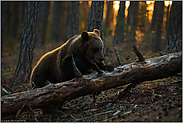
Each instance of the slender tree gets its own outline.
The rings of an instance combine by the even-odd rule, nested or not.
[[[78,34],[79,32],[79,1],[72,1],[71,3],[69,16],[69,20],[68,33],[68,38],[72,37],[73,36]]]
[[[167,30],[167,25],[169,24],[167,24],[170,12],[169,10],[170,8],[170,3],[167,8],[166,19],[166,28]]]
[[[105,30],[105,33],[108,35],[110,31],[110,27],[113,23],[114,10],[113,7],[113,1],[108,1],[107,4],[107,15],[105,21],[105,28],[104,26]]]
[[[148,4],[147,6],[146,1],[142,1],[141,3],[140,1],[139,12],[139,29],[143,32],[145,31],[145,27],[146,17],[148,16],[146,16]]]
[[[61,25],[60,26],[61,22],[60,24],[61,17],[61,13],[64,13],[62,12],[61,12],[62,4],[63,3],[59,1],[55,1],[54,6],[54,13],[53,24],[52,33],[51,44],[55,44],[55,43],[59,42],[60,38],[60,27]]]
[[[82,25],[80,26],[79,27],[79,32],[84,31],[82,30],[86,30],[87,26],[87,21],[89,13],[89,8],[90,10],[88,3],[90,2],[86,1],[82,1],[80,4],[79,10],[80,8],[79,13],[79,17],[80,15],[79,21],[79,25]]]
[[[153,52],[157,52],[161,50],[160,48],[161,42],[161,35],[162,31],[163,19],[164,3],[164,1],[156,1],[158,5],[157,4],[157,8],[156,8],[158,12],[156,20],[156,29],[155,36],[153,44]]]
[[[155,30],[156,20],[158,12],[157,7],[158,9],[157,5],[158,6],[157,2],[158,4],[158,1],[155,1],[154,4],[154,8],[152,20],[151,25],[151,31],[154,31]]]
[[[8,2],[6,1],[1,2],[2,4],[1,3],[2,10],[1,8],[2,12],[1,13],[2,15],[1,18],[2,16],[1,21],[1,29],[2,33],[1,33],[3,37],[4,30],[7,24],[8,16]]]
[[[138,23],[138,17],[139,13],[138,15],[139,11],[139,2],[137,1],[133,1],[129,4],[132,4],[133,8],[132,10],[133,10],[131,22],[131,29],[130,30],[132,33],[133,40],[135,41],[136,32],[135,31],[137,27]]]
[[[132,5],[130,1],[130,4],[128,8],[128,13],[127,20],[127,24],[130,25],[131,24],[132,14],[133,10],[132,12],[133,8],[133,3]]]
[[[12,34],[13,38],[16,38],[17,34],[17,32],[19,21],[19,5],[20,3],[16,1],[15,3],[14,1],[14,16],[13,21]]]
[[[118,12],[117,21],[116,28],[115,29],[115,33],[114,37],[113,44],[116,44],[124,41],[124,26],[125,12],[125,1],[120,1],[120,7]]]
[[[25,12],[25,8],[26,2],[20,2],[21,4],[21,23],[23,23],[24,19]]]
[[[181,33],[182,25],[182,1],[173,1],[172,6],[170,11],[170,15],[167,23],[167,35],[166,33],[167,39],[168,51],[179,50],[179,33]]]
[[[104,5],[104,1],[92,1],[90,8],[89,16],[88,18],[87,31],[91,31],[90,32],[94,30],[94,29],[98,29],[100,32],[100,36],[103,41],[104,41],[103,26],[103,15]]]
[[[49,14],[50,2],[46,2],[48,1],[44,2],[40,2],[39,7],[39,12],[38,21],[37,34],[35,46],[37,48],[44,45],[45,44],[45,40],[47,27],[48,16]]]
[[[31,64],[32,66],[33,55],[33,51],[36,34],[36,28],[38,12],[38,2],[26,2],[26,9],[24,18],[24,22],[23,24],[24,26],[22,35],[20,45],[19,56],[17,66],[14,77],[13,84],[14,85],[18,83],[19,82],[28,82],[29,80],[32,69]]]

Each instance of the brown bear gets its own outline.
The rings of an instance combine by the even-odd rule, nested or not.
[[[37,64],[33,69],[30,78],[30,80],[32,87],[41,87],[45,86],[46,81],[48,81],[52,83],[57,83],[69,80],[74,78],[75,76],[73,72],[72,60],[71,53],[73,53],[74,58],[76,65],[82,74],[87,74],[87,70],[93,68],[91,69],[95,69],[91,63],[90,60],[94,61],[98,66],[100,69],[104,70],[113,71],[113,66],[105,66],[103,60],[104,60],[103,47],[104,49],[103,41],[101,40],[99,31],[96,29],[92,32],[83,31],[80,35],[76,35],[71,38],[65,43],[59,47],[43,55],[37,63]],[[35,85],[32,84],[33,81]]]

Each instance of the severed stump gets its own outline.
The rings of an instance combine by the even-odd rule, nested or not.
[[[1,111],[2,115],[9,114],[14,114],[21,110],[25,109],[42,107],[47,105],[53,102],[57,102],[64,101],[91,94],[112,88],[113,88],[131,83],[137,83],[164,78],[173,75],[182,71],[182,52],[177,52],[179,53],[174,53],[158,57],[151,58],[146,60],[142,62],[135,62],[121,66],[115,68],[113,72],[104,72],[101,74],[96,73],[98,72],[94,72],[88,75],[84,75],[80,78],[75,78],[71,80],[65,82],[54,84],[50,83],[49,85],[39,88],[18,93],[15,93],[1,97]]]

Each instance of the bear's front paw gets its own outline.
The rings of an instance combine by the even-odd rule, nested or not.
[[[105,66],[105,70],[110,71],[108,72],[114,71],[114,67],[112,66]]]

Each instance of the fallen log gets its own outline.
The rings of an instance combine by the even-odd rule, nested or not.
[[[51,83],[44,87],[26,91],[18,93],[15,93],[1,97],[1,111],[2,115],[15,113],[21,109],[36,108],[45,106],[53,102],[57,102],[69,100],[74,98],[91,94],[112,88],[113,88],[131,83],[137,83],[164,78],[173,75],[182,71],[182,52],[177,52],[179,53],[174,53],[158,57],[151,58],[146,60],[142,62],[135,62],[121,66],[115,68],[113,72],[103,72],[102,74],[98,74],[96,71],[91,74],[87,75],[83,75],[82,78],[75,78],[71,80],[65,82],[54,84]]]

